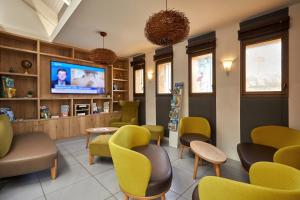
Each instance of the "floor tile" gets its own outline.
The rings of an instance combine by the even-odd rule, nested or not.
[[[76,183],[64,188],[51,193],[47,194],[46,195],[47,200],[84,200],[82,199],[91,200],[103,200],[113,196],[92,177],[89,177],[82,181]]]
[[[2,188],[0,194],[0,199],[7,200],[29,200],[36,199],[44,195],[40,184],[38,179],[35,174],[27,174],[29,175],[19,176],[14,178],[7,182]]]
[[[123,192],[119,191],[121,192],[118,192],[118,193],[114,195],[117,200],[124,200],[124,196]]]
[[[185,158],[179,159],[172,163],[173,166],[178,168],[184,170],[189,173],[193,173],[194,169],[194,158],[193,158],[186,156]],[[203,166],[202,164],[201,166],[199,162],[197,174],[197,178],[201,177],[208,169],[212,168],[212,167],[209,163],[205,162],[204,162]]]
[[[171,162],[172,163],[178,159],[179,159],[179,150],[175,148],[167,146],[162,147],[167,151],[169,158]]]
[[[49,170],[41,172],[38,175],[40,179],[44,192],[47,194],[54,191],[70,185],[80,181],[90,176],[90,175],[81,165],[77,164],[72,166],[59,169],[57,178],[55,180],[51,180]]]
[[[191,173],[187,173],[185,170],[179,169],[175,167],[173,167],[173,177],[172,181],[171,190],[179,194],[181,194],[185,191],[196,182],[199,180],[193,180],[192,175]]]
[[[108,171],[95,176],[96,179],[108,190],[113,194],[115,194],[119,192],[120,190],[116,175],[114,170],[110,170]]]
[[[190,200],[192,199],[187,199],[181,196],[176,200]]]
[[[82,140],[81,140],[77,142],[64,144],[63,146],[67,151],[71,153],[75,153],[79,151],[85,150],[87,153],[86,145],[86,141]]]
[[[106,199],[107,200],[116,200],[118,199],[114,196],[112,196]]]
[[[89,165],[88,160],[88,155],[87,154],[80,156],[76,157],[76,158],[80,163],[83,166],[92,174],[95,175],[105,172],[111,169],[113,169],[113,163],[111,159],[112,158],[103,158],[95,157],[94,163],[93,165]]]

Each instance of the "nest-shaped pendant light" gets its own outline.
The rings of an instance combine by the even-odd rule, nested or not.
[[[111,65],[117,60],[117,56],[113,51],[109,49],[105,49],[104,46],[104,39],[107,34],[106,32],[99,32],[99,33],[103,38],[103,48],[97,48],[91,51],[89,56],[90,60],[94,62],[95,63],[105,65]]]
[[[189,24],[189,20],[185,15],[184,13],[179,11],[173,10],[168,10],[167,7],[167,0],[166,1],[166,10],[161,10],[160,12],[156,13],[153,15],[148,19],[144,30],[145,36],[149,41],[153,43],[161,46],[165,46],[172,45],[179,42],[183,41],[188,35],[190,30]]]

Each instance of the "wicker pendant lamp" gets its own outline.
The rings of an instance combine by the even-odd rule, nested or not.
[[[105,49],[104,46],[104,39],[107,34],[106,32],[99,32],[99,33],[103,38],[103,48],[97,48],[91,51],[89,56],[91,61],[93,61],[95,63],[105,65],[111,65],[116,61],[117,57],[115,53],[111,50],[109,49]]]
[[[153,15],[148,19],[144,30],[145,36],[149,41],[157,45],[164,46],[172,45],[179,42],[183,41],[188,35],[190,30],[189,24],[189,20],[185,15],[184,13],[179,11],[173,10],[168,10],[167,7],[167,0],[166,1],[166,10],[161,10],[160,12],[156,13]]]

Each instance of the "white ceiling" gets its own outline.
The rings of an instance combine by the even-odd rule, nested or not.
[[[55,37],[81,1],[82,0],[0,0],[0,29],[5,31],[23,35],[37,38],[50,41]]]
[[[156,47],[146,40],[144,36],[144,27],[147,19],[154,13],[165,8],[165,0],[60,0],[0,0],[0,29],[16,33],[35,37],[76,46],[88,49],[96,48],[103,45],[96,31],[108,31],[108,36],[105,41],[105,47],[114,50],[118,56],[126,57],[147,51]],[[300,0],[168,0],[168,8],[182,11],[186,14],[190,21],[190,37],[199,34],[207,32],[229,23],[238,22],[243,20],[251,16],[286,6],[295,3],[300,2]],[[58,23],[54,29],[49,31],[49,21],[58,17]],[[48,14],[38,8],[37,3],[49,8]],[[64,14],[60,16],[60,12],[64,4],[71,4],[64,10]],[[36,6],[30,6],[30,3]],[[25,4],[29,2],[29,6]],[[48,17],[48,20],[43,19]]]
[[[108,36],[105,41],[105,47],[110,48],[116,52],[118,56],[125,57],[136,54],[155,47],[155,46],[148,42],[144,36],[144,29],[145,23],[149,16],[165,7],[165,0],[83,0],[79,6],[62,29],[55,39],[55,41],[91,49],[101,46],[101,41],[96,32],[100,30],[108,32]],[[240,21],[251,16],[256,14],[285,6],[296,1],[280,0],[168,0],[168,7],[182,11],[186,14],[190,21],[190,36],[212,30],[218,27],[234,21]]]

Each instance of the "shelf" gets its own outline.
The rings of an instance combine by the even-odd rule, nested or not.
[[[60,58],[65,59],[74,60],[74,58],[66,56],[56,55],[57,54],[44,53],[40,53],[40,55],[52,57]]]
[[[6,46],[4,45],[0,45],[0,48],[3,49],[15,51],[26,53],[37,54],[37,51],[28,50],[19,48]]]
[[[127,79],[113,79],[113,81],[128,82],[127,81],[129,80]]]
[[[113,92],[127,92],[127,90],[113,90]]]
[[[37,77],[39,76],[35,74],[31,74],[17,73],[3,72],[0,72],[0,75],[17,76],[24,77]]]
[[[39,99],[37,98],[29,98],[24,97],[20,98],[0,98],[0,101],[25,101],[23,100],[28,101],[34,101]]]
[[[113,67],[113,70],[122,71],[129,71],[126,69]]]

